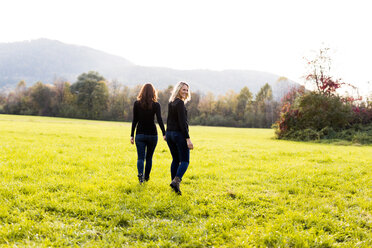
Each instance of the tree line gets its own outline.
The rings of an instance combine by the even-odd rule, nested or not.
[[[107,82],[104,77],[97,72],[91,71],[80,75],[75,83],[56,81],[51,85],[38,82],[27,88],[25,81],[20,81],[13,91],[0,94],[0,113],[6,114],[33,115],[103,120],[120,121],[132,121],[132,107],[141,86],[130,87],[122,85],[115,81]],[[279,107],[280,103],[274,100],[270,84],[265,84],[255,96],[247,87],[242,88],[240,92],[230,91],[223,95],[216,96],[211,92],[206,93],[192,92],[191,101],[187,104],[188,114],[190,124],[199,125],[242,127],[269,128],[278,119],[280,111]],[[163,119],[166,120],[167,116],[168,100],[172,90],[172,85],[166,89],[158,91],[158,100],[161,105]]]

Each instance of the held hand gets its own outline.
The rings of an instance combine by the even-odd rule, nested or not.
[[[187,139],[187,145],[190,150],[192,150],[194,148],[192,143],[190,139]]]
[[[130,141],[133,146],[134,142],[134,137],[131,137],[130,140]]]
[[[166,136],[164,134],[163,138],[165,142],[166,140]]]

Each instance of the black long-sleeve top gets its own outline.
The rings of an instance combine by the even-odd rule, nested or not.
[[[137,127],[136,134],[157,135],[157,130],[154,121],[155,114],[157,118],[157,121],[161,129],[163,136],[165,135],[165,130],[161,115],[161,108],[159,103],[157,102],[153,102],[152,107],[151,109],[144,109],[141,105],[139,101],[135,101],[133,108],[133,118],[131,132],[131,137],[135,136],[134,135],[134,131],[137,125]]]
[[[167,129],[167,131],[180,131],[184,135],[186,139],[189,138],[189,130],[187,116],[187,111],[183,101],[181,99],[177,98],[174,101],[169,103],[168,108]]]

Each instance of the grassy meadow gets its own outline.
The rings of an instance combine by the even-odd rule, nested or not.
[[[138,185],[136,163],[136,148],[129,143],[130,123],[94,121],[41,117],[0,115],[0,246],[19,247],[56,247],[73,246],[96,247],[372,247],[372,146],[347,146],[331,144],[309,143],[275,140],[273,130],[190,126],[190,134],[195,148],[191,153],[191,163],[181,184],[182,196],[175,195],[169,186],[171,157],[166,142],[159,138],[158,145],[155,151],[150,181],[142,185]]]

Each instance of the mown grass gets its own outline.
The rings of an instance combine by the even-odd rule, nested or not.
[[[150,181],[144,185],[138,185],[136,174],[136,148],[129,143],[130,123],[107,122],[39,117],[0,115],[0,246],[31,246],[138,247],[372,247],[372,146],[345,146],[275,140],[273,130],[207,127],[191,126],[190,132],[195,148],[191,153],[191,164],[181,184],[182,196],[175,195],[169,187],[170,179],[169,169],[171,158],[166,143],[160,138],[155,153]]]

